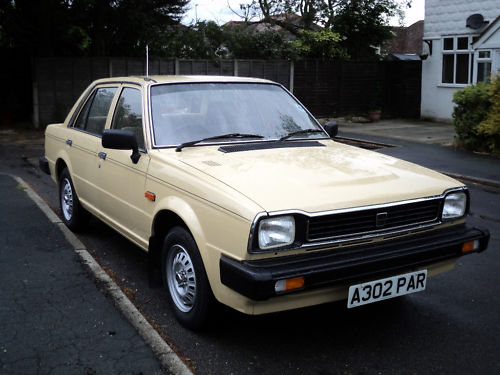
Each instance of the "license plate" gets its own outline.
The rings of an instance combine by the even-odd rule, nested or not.
[[[347,307],[351,308],[392,298],[425,290],[427,275],[427,270],[422,270],[414,272],[373,281],[350,286]]]

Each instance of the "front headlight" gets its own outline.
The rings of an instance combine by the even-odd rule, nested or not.
[[[454,192],[446,195],[444,202],[442,214],[442,219],[446,220],[449,219],[458,218],[464,216],[467,206],[467,197],[466,193],[462,192]]]
[[[295,239],[295,220],[293,216],[281,216],[261,220],[258,229],[258,243],[260,249],[269,249],[289,245],[293,243]]]

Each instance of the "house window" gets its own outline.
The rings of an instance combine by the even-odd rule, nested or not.
[[[478,51],[477,66],[477,82],[484,82],[488,80],[491,75],[492,66],[492,62],[491,51],[488,50],[484,51]]]
[[[442,83],[449,84],[469,84],[472,80],[472,61],[471,36],[454,36],[452,37],[443,37],[443,44]]]

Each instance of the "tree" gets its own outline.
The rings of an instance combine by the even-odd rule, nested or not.
[[[224,32],[225,38],[224,44],[227,50],[227,56],[231,58],[246,59],[280,59],[287,58],[290,53],[290,42],[285,39],[283,33],[274,30],[254,31],[250,31],[241,27],[230,30],[226,29]]]
[[[156,36],[168,26],[178,24],[189,0],[0,0],[0,46],[28,56],[79,55],[123,56],[142,55],[146,44],[155,40]]]
[[[478,132],[486,137],[489,150],[494,153],[500,154],[500,76],[496,75],[488,85],[488,89],[489,101],[491,106],[485,120],[480,123],[478,127]]]
[[[134,56],[143,54],[145,45],[154,42],[158,35],[166,28],[172,25],[178,24],[189,0],[123,0],[119,1],[111,0],[72,0],[71,5],[71,11],[76,24],[86,30],[91,40],[87,53],[89,55],[116,56]]]
[[[341,38],[339,34],[327,29],[324,29],[319,31],[302,30],[299,34],[299,39],[292,42],[294,49],[294,51],[297,57],[312,58],[331,59],[348,58],[347,52],[340,46]]]
[[[302,30],[317,31],[320,26],[339,34],[342,38],[339,43],[353,59],[370,59],[377,58],[375,51],[378,46],[382,45],[385,40],[390,39],[393,35],[388,24],[390,17],[397,16],[402,17],[402,7],[411,5],[411,0],[254,0],[251,4],[241,9],[246,9],[246,14],[252,14],[247,8],[253,8],[253,13],[260,12],[262,22],[278,25],[290,32],[300,39]],[[297,13],[301,18],[294,17]]]
[[[388,24],[389,17],[396,16],[401,11],[400,4],[393,0],[357,0],[353,1],[343,0],[338,2],[335,12],[329,20],[330,26],[332,30],[340,34],[343,38],[339,45],[345,48],[352,59],[357,60],[369,60],[378,58],[376,51],[385,41],[393,37],[392,29]]]

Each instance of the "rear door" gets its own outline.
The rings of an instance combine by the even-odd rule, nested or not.
[[[119,85],[102,85],[94,88],[88,96],[83,100],[79,113],[69,125],[71,131],[68,132],[68,137],[65,141],[68,148],[68,155],[70,155],[70,171],[77,194],[84,205],[94,207],[96,203],[96,180],[97,176],[96,169],[97,150],[101,143],[101,137],[108,119],[108,115],[118,89]]]

